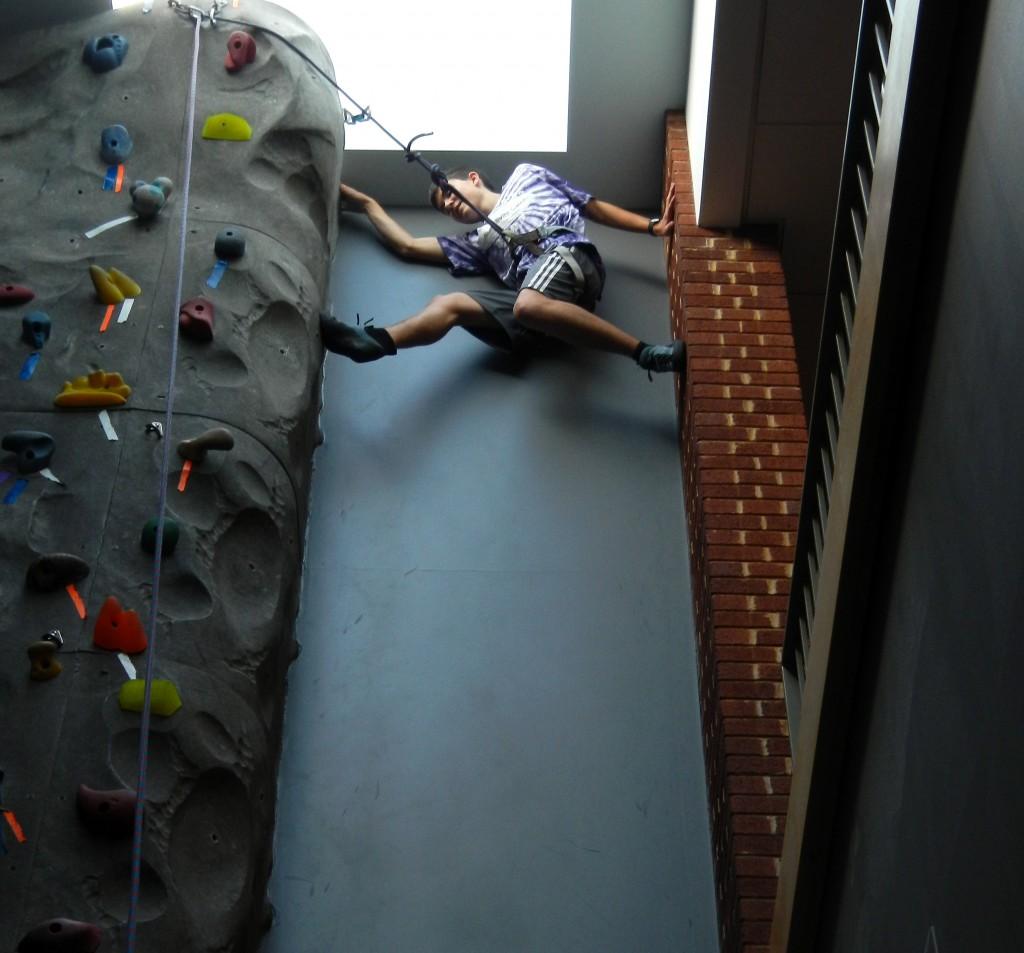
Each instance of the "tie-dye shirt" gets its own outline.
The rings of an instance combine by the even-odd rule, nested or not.
[[[507,231],[521,235],[541,226],[568,228],[569,232],[558,232],[536,243],[544,250],[560,245],[591,244],[584,234],[584,221],[580,210],[593,196],[577,188],[546,168],[531,164],[518,165],[501,190],[499,199],[489,217]],[[524,247],[514,257],[508,244],[486,222],[465,234],[440,236],[438,240],[454,275],[494,273],[507,287],[517,290],[537,257]],[[594,249],[594,258],[603,275],[603,267]]]

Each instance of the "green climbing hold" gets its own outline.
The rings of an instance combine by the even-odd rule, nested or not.
[[[165,518],[162,545],[162,556],[168,556],[172,554],[179,540],[180,534],[179,525],[173,519]],[[143,550],[151,555],[155,554],[156,544],[157,518],[152,518],[145,523],[142,533],[141,544]]]
[[[182,707],[182,701],[174,684],[166,679],[154,679],[151,686],[151,713],[162,716],[170,716]],[[122,710],[139,712],[143,709],[145,685],[144,679],[134,679],[122,683],[119,692],[119,704]]]
[[[246,141],[252,139],[252,127],[243,117],[229,113],[213,114],[205,120],[202,132],[202,138],[207,139],[237,141]]]

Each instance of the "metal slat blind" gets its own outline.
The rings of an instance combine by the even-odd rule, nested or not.
[[[783,672],[792,738],[797,735],[807,661],[813,646],[811,642],[818,577],[820,572],[844,398],[861,269],[892,30],[895,0],[865,0],[854,72],[844,160],[840,186],[816,382],[809,424],[808,454],[783,655]]]

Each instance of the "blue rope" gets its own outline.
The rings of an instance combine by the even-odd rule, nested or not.
[[[134,819],[129,910],[127,928],[127,953],[135,953],[141,876],[142,844],[146,779],[148,767],[148,748],[151,711],[151,693],[157,638],[157,627],[168,477],[170,470],[170,452],[178,345],[178,314],[181,307],[184,276],[191,172],[193,153],[200,32],[203,18],[199,11],[189,13],[196,19],[187,110],[185,155],[181,203],[182,207],[175,305],[171,322],[172,336],[158,502],[156,535],[152,582],[152,595],[148,631],[149,640],[146,662],[144,700],[140,725],[137,794]]]

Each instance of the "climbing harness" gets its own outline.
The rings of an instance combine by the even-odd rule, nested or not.
[[[220,12],[227,4],[226,0],[215,0],[208,12],[176,0],[168,0],[168,5],[180,13],[205,19],[214,27],[220,22],[257,30],[274,37],[287,46],[310,66],[351,104],[357,112],[342,108],[343,121],[349,125],[370,121],[403,151],[406,162],[418,164],[427,171],[435,185],[446,195],[453,195],[469,208],[507,244],[516,260],[524,249],[537,257],[545,252],[539,243],[554,234],[573,231],[563,226],[545,226],[520,234],[509,231],[501,226],[464,195],[451,183],[439,164],[428,162],[419,151],[414,151],[413,146],[417,140],[432,135],[432,132],[416,134],[405,144],[372,115],[369,106],[363,106],[343,88],[324,70],[292,42],[274,30],[257,24],[220,16]],[[582,288],[583,275],[575,261],[561,253]]]

